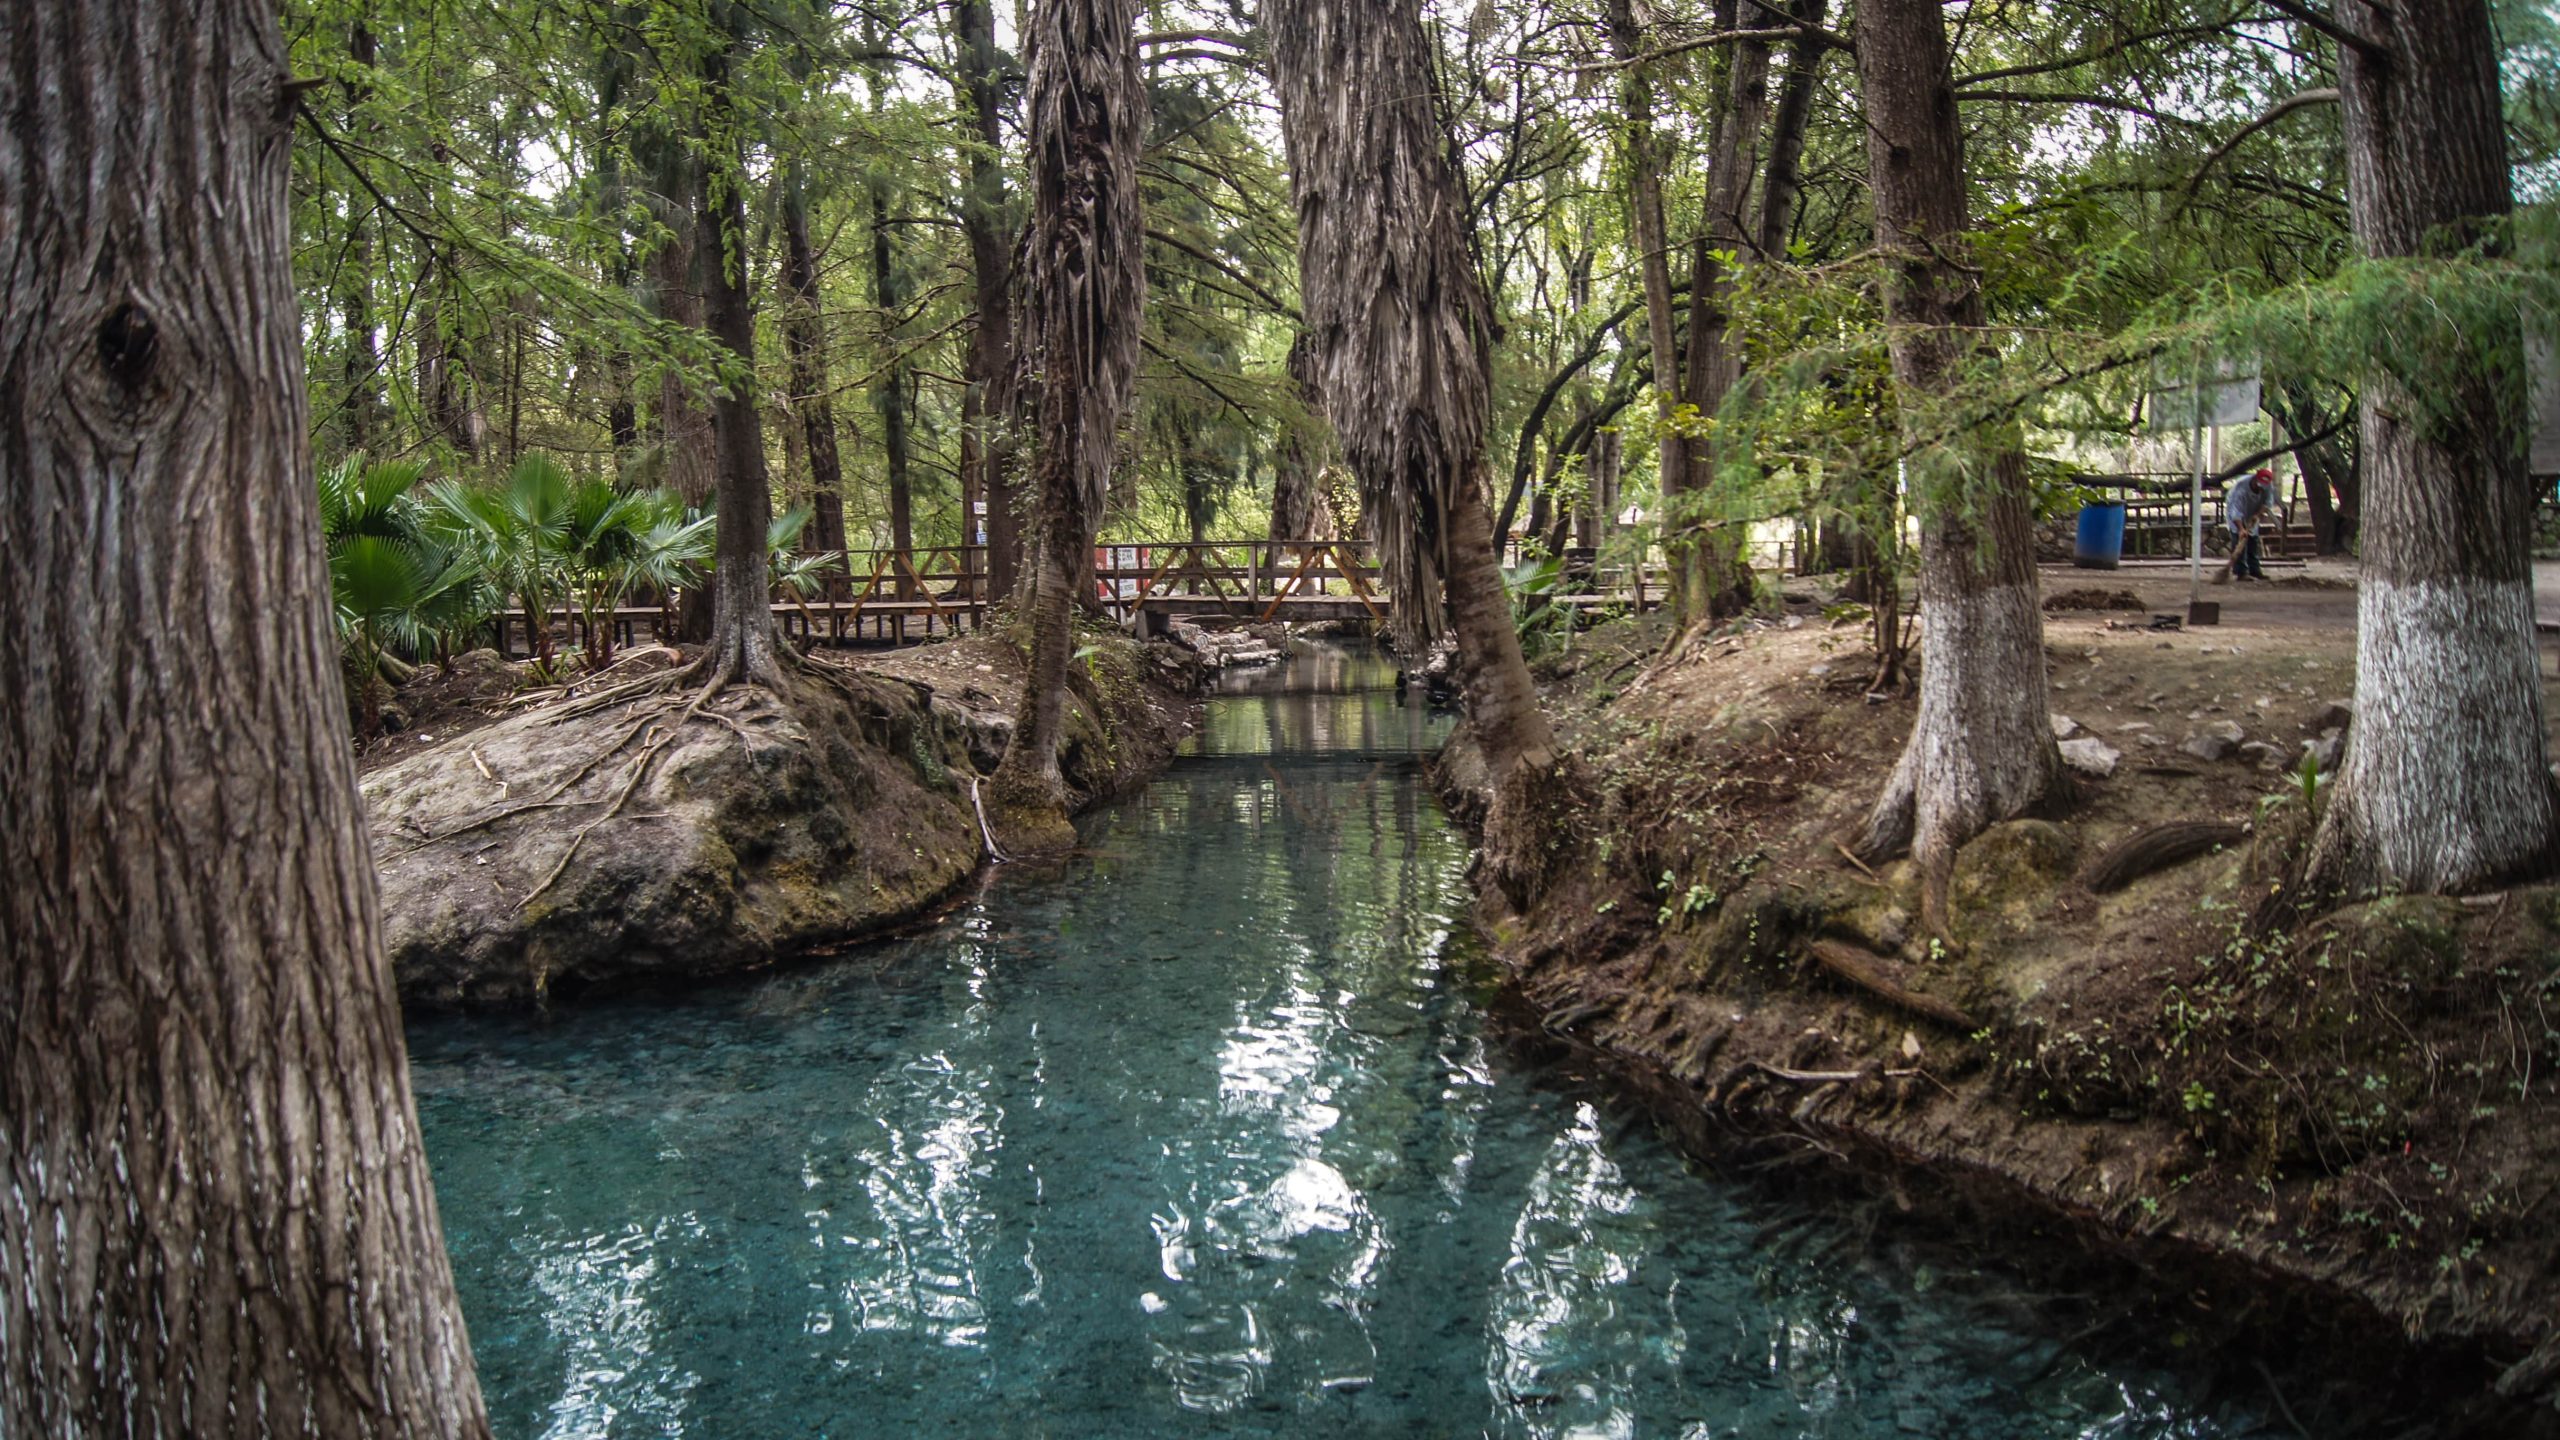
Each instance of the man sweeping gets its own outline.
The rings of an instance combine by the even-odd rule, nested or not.
[[[2226,502],[2227,522],[2234,535],[2232,555],[2225,572],[2230,579],[2243,580],[2265,580],[2259,532],[2271,510],[2275,492],[2273,471],[2261,468],[2247,479],[2230,487]]]

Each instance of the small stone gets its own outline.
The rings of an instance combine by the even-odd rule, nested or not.
[[[2151,730],[2152,726],[2148,722],[2140,721],[2131,721],[2118,724],[2119,733],[2127,733]]]
[[[2145,733],[2137,737],[2142,745],[2149,748],[2165,748],[2168,744],[2167,738],[2156,733]]]
[[[2205,727],[2206,733],[2215,735],[2230,742],[2236,746],[2245,740],[2246,732],[2238,722],[2229,720],[2222,720]]]
[[[1808,668],[1808,675],[1817,678],[1828,675],[1832,668],[1826,664],[1816,664]]]
[[[2051,714],[2049,720],[2053,735],[2057,741],[2069,739],[2080,730],[2079,724],[2071,717],[2059,714]]]
[[[2095,736],[2065,741],[2059,746],[2064,764],[2081,773],[2103,778],[2113,774],[2121,757],[2120,752]]]
[[[1906,1030],[1901,1038],[1900,1049],[1902,1056],[1909,1061],[1917,1061],[1923,1052],[1921,1043],[1915,1033]]]
[[[2343,731],[2333,728],[2323,733],[2319,738],[2303,741],[2305,752],[2311,759],[2317,773],[2331,773],[2337,768],[2343,752]]]
[[[2265,741],[2252,741],[2240,746],[2239,752],[2242,759],[2254,762],[2261,770],[2276,770],[2285,768],[2290,757],[2284,748]]]
[[[1887,952],[1899,951],[1908,940],[1909,914],[1900,905],[1888,908],[1878,920],[1875,937],[1880,947]]]
[[[2209,730],[2190,735],[2178,748],[2181,752],[2208,762],[2217,762],[2228,758],[2236,747],[2234,742]]]

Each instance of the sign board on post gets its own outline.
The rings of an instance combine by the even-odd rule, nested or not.
[[[2202,553],[2205,525],[2204,484],[2209,465],[2208,434],[2218,461],[2220,427],[2254,421],[2260,408],[2261,384],[2254,359],[2216,357],[2207,362],[2200,354],[2184,374],[2166,373],[2165,356],[2154,360],[2152,390],[2147,400],[2150,427],[2156,432],[2177,429],[2194,435],[2195,469],[2190,495],[2189,624],[2218,624],[2218,605],[2202,600]]]
[[[2202,376],[2190,370],[2174,371],[2165,363],[2155,362],[2152,387],[2146,406],[2147,428],[2160,433],[2182,433],[2205,427],[2246,424],[2256,419],[2261,405],[2262,383],[2254,357],[2219,357],[2201,368]]]

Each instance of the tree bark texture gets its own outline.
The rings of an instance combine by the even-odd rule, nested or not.
[[[897,557],[911,565],[914,542],[908,406],[908,366],[894,357],[881,366],[873,386],[873,406],[879,420],[885,494],[891,547]],[[885,167],[874,167],[867,189],[873,293],[885,348],[894,353],[901,344],[900,328],[908,299],[892,235],[893,199]],[[895,579],[896,594],[908,598],[916,592],[914,584],[902,569]]]
[[[339,266],[339,301],[344,332],[342,426],[349,452],[366,452],[387,437],[388,411],[382,393],[382,362],[377,337],[372,295],[373,256],[371,198],[352,180],[347,188],[347,240]],[[369,73],[379,55],[376,38],[368,26],[360,22],[350,25],[348,51],[351,64]],[[366,80],[350,80],[344,89],[350,124],[358,123],[371,86]]]
[[[1490,308],[1470,259],[1449,142],[1435,105],[1432,53],[1414,0],[1271,0],[1264,13],[1297,207],[1304,325],[1319,391],[1378,543],[1398,633],[1413,654],[1447,627],[1456,633],[1472,722],[1497,780],[1522,762],[1544,766],[1555,749],[1513,630],[1485,493],[1484,443],[1489,404]]]
[[[830,395],[829,367],[818,273],[810,235],[805,173],[796,160],[787,165],[782,195],[783,279],[788,295],[784,330],[796,416],[811,486],[810,544],[817,552],[844,552],[847,542],[844,517],[843,472]],[[841,567],[828,575],[828,595],[839,597],[846,586]]]
[[[1762,219],[1754,207],[1760,140],[1767,121],[1769,49],[1763,41],[1735,43],[1725,61],[1726,96],[1713,131],[1705,221],[1694,247],[1689,295],[1690,309],[1682,398],[1701,421],[1712,421],[1741,376],[1741,354],[1730,333],[1731,304],[1738,273],[1718,257],[1731,253],[1737,266],[1756,242]],[[1747,610],[1753,598],[1753,580],[1743,542],[1747,530],[1739,526],[1691,529],[1675,556],[1675,580],[1682,619],[1721,619]],[[1714,490],[1723,456],[1711,434],[1692,442],[1687,484],[1694,491]]]
[[[0,1424],[24,1436],[485,1437],[488,1432],[427,1175],[359,808],[306,439],[305,369],[288,258],[289,73],[272,6],[236,0],[159,7],[9,0],[0,12],[0,465],[0,689],[0,858],[12,879],[0,904]]]
[[[1946,38],[1938,0],[1866,0],[1859,13],[1856,53],[1864,100],[1878,243],[1885,256],[1892,370],[1921,494],[1920,632],[1923,657],[1917,713],[1909,742],[1868,823],[1859,848],[1872,858],[1909,847],[1923,874],[1924,923],[1943,931],[1947,882],[1957,849],[1991,823],[2016,816],[2045,798],[2059,777],[2059,753],[2053,738],[2024,461],[2014,438],[1987,434],[1933,439],[1920,415],[1954,383],[1964,348],[1986,318],[1973,273],[1962,261],[1966,177]]]
[[[2487,327],[2466,337],[2478,363],[2425,377],[2435,394],[2420,398],[2386,358],[2366,378],[2359,405],[2366,527],[2360,579],[2357,694],[2347,750],[2309,860],[2313,892],[2456,891],[2487,886],[2550,868],[2556,827],[2534,627],[2530,542],[2533,492],[2525,470],[2521,325]],[[2348,156],[2350,224],[2361,251],[2369,257],[2415,256],[2480,242],[2486,229],[2473,223],[2513,210],[2494,33],[2486,0],[2343,0],[2336,17],[2374,46],[2342,45],[2339,66]]]
[[[1690,444],[1671,427],[1683,391],[1677,314],[1669,265],[1669,244],[1660,177],[1668,162],[1654,128],[1652,82],[1643,63],[1634,61],[1644,48],[1645,36],[1631,0],[1609,0],[1608,27],[1612,53],[1626,67],[1619,102],[1626,138],[1630,230],[1635,244],[1655,379],[1658,481],[1663,504],[1666,543],[1675,566],[1685,568],[1686,544],[1675,539],[1671,513],[1690,489]],[[1687,588],[1676,588],[1675,604],[1685,603]]]
[[[1013,419],[1017,387],[1013,255],[1005,219],[1001,61],[995,42],[990,0],[955,0],[951,15],[961,63],[957,85],[973,126],[959,214],[971,261],[975,316],[968,352],[962,421],[964,488],[985,504],[986,597],[993,601],[1012,595],[1022,575],[1023,550],[1014,467]]]
[[[1029,670],[1014,729],[994,782],[1000,805],[1025,831],[1057,839],[1067,798],[1057,759],[1079,577],[1089,572],[1092,541],[1110,484],[1118,432],[1133,402],[1145,288],[1138,165],[1147,129],[1147,101],[1138,68],[1135,0],[1040,0],[1033,17],[1026,108],[1030,131],[1032,215],[1026,291],[1037,349],[1038,425],[1033,477],[1038,506],[1033,565]]]
[[[1786,258],[1802,187],[1802,159],[1821,68],[1832,47],[1825,38],[1809,35],[1792,43],[1781,94],[1770,123],[1770,137],[1756,244],[1761,261],[1773,262]],[[1821,26],[1827,9],[1827,0],[1798,0],[1797,16],[1806,26]]]
[[[653,306],[662,320],[691,329],[706,329],[706,262],[698,253],[704,220],[698,212],[705,182],[702,164],[675,136],[651,135],[647,141],[655,151],[653,205],[665,233],[646,259],[645,270]],[[669,368],[659,378],[655,422],[662,453],[662,483],[690,505],[699,506],[711,498],[716,487],[718,447],[712,417],[683,376]]]
[[[711,336],[730,352],[742,378],[714,394],[712,409],[716,495],[716,532],[710,634],[698,670],[710,686],[747,682],[777,688],[783,684],[785,654],[772,619],[768,540],[772,512],[769,475],[755,388],[754,316],[748,291],[748,253],[743,152],[730,72],[738,41],[705,59],[706,148],[718,161],[703,168],[704,188],[698,206],[698,267],[705,280],[705,320]]]

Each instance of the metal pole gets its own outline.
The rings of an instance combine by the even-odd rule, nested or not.
[[[2194,446],[2195,468],[2191,485],[2190,610],[2202,599],[2202,575],[2201,564],[2203,529],[2202,495],[2207,462],[2205,443],[2205,409],[2201,367],[2199,367],[2196,387],[2192,393],[2195,406]]]

